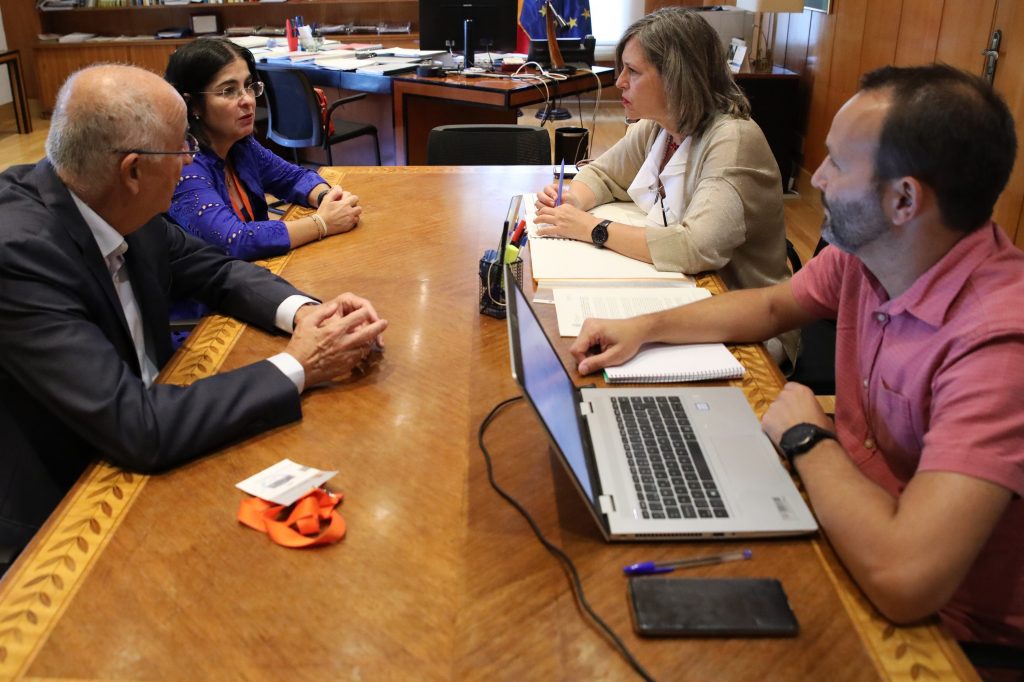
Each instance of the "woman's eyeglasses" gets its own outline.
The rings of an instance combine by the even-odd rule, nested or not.
[[[197,94],[204,94],[213,95],[228,100],[237,100],[248,94],[256,98],[262,95],[264,91],[264,84],[260,81],[255,81],[243,87],[239,87],[235,85],[231,85],[216,91],[202,91]]]

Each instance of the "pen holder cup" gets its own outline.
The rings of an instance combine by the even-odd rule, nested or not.
[[[506,298],[503,277],[504,268],[502,263],[496,260],[491,260],[486,256],[479,261],[479,313],[503,320],[506,316]],[[523,262],[521,258],[517,258],[509,266],[516,281],[521,284],[523,275]]]

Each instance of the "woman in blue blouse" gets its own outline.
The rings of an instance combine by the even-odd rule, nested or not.
[[[199,141],[201,150],[183,170],[169,213],[181,227],[239,259],[254,260],[279,255],[306,243],[351,230],[357,225],[362,210],[355,195],[330,185],[316,173],[285,161],[252,138],[256,98],[263,92],[263,85],[257,78],[254,59],[250,51],[222,38],[201,38],[182,46],[170,58],[164,78],[179,91],[187,104],[190,131]],[[269,220],[265,192],[286,201],[316,208],[314,215],[293,221]]]

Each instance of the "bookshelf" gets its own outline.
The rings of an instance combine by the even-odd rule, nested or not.
[[[302,15],[307,24],[376,26],[380,24],[397,25],[410,24],[411,33],[355,33],[333,36],[346,42],[388,43],[393,46],[418,47],[418,0],[311,0],[281,2],[205,2],[176,5],[135,5],[107,7],[82,7],[53,11],[38,11],[41,33],[57,34],[88,33],[109,37],[125,37],[109,41],[73,43],[37,42],[33,49],[39,89],[39,101],[44,112],[52,111],[57,91],[68,75],[83,66],[98,62],[132,63],[162,74],[170,54],[188,39],[158,40],[148,37],[163,29],[190,26],[192,15],[216,15],[222,30],[233,27],[284,26],[286,18]]]

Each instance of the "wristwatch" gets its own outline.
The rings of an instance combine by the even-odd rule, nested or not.
[[[597,224],[593,229],[591,233],[591,239],[594,245],[599,248],[603,248],[609,237],[608,228],[612,221],[606,219]]]
[[[838,440],[836,434],[816,425],[808,423],[799,423],[786,430],[782,435],[779,442],[779,447],[787,458],[791,469],[795,470],[794,461],[796,457],[809,451],[821,441],[827,439]]]

